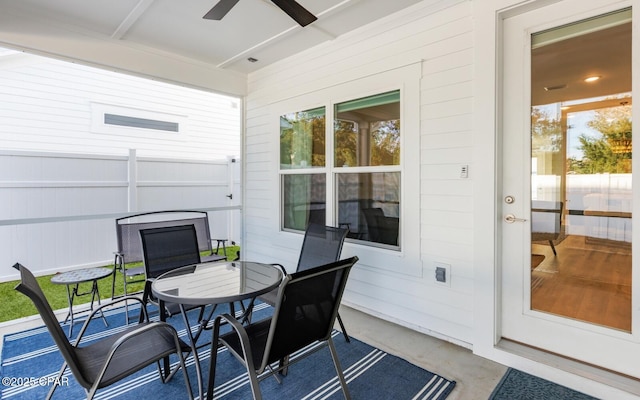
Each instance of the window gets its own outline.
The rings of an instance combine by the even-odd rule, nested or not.
[[[141,118],[132,117],[120,115],[105,113],[104,116],[104,124],[138,128],[146,129],[159,130],[173,132],[179,132],[179,123],[164,121]]]
[[[105,104],[92,101],[91,106],[92,132],[113,135],[121,135],[130,137],[145,138],[163,138],[173,140],[185,140],[184,133],[188,131],[187,116],[156,110],[145,109],[111,104]]]
[[[399,249],[401,176],[400,91],[396,90],[334,104],[332,111],[333,127],[331,134],[326,131],[326,106],[280,115],[280,165],[282,200],[282,228],[294,230],[304,230],[310,221],[348,227],[350,231],[348,238],[382,247]],[[327,204],[333,206],[328,211]]]

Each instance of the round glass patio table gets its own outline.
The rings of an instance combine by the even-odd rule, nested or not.
[[[168,302],[189,305],[218,304],[229,303],[255,297],[268,292],[278,287],[283,278],[282,270],[278,267],[273,265],[246,261],[229,261],[198,264],[193,266],[182,267],[168,272],[158,277],[152,284],[152,292],[158,299]]]
[[[193,334],[183,305],[203,305],[231,303],[248,299],[252,299],[244,314],[249,316],[255,298],[277,288],[283,280],[283,271],[278,267],[273,265],[247,261],[230,261],[205,263],[183,267],[164,273],[154,280],[151,287],[152,293],[160,300],[165,302],[176,303],[180,305],[194,358],[200,398],[204,399],[204,392],[202,372],[198,355],[196,341],[203,327]]]

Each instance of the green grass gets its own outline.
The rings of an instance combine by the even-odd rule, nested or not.
[[[0,322],[12,320],[37,314],[37,312],[30,299],[13,289],[20,282],[16,280],[0,283]],[[68,307],[67,291],[65,285],[52,284],[50,280],[53,275],[36,277],[53,310],[63,309]],[[110,299],[111,295],[112,281],[111,275],[98,281],[98,287],[101,299]],[[116,277],[115,294],[116,296],[124,294],[124,287],[122,275],[118,272]],[[129,293],[143,290],[144,282],[127,284]],[[239,250],[238,246],[227,247],[227,254],[229,259],[234,260]],[[79,289],[80,293],[86,292],[91,290],[91,281],[80,284]],[[73,305],[90,302],[90,296],[84,296],[77,299]],[[132,263],[125,266],[128,268],[142,265],[142,263]],[[103,266],[112,270],[113,264]]]

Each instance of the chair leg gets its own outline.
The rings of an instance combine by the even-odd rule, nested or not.
[[[147,304],[148,304],[151,291],[151,282],[147,281],[146,280],[145,285],[142,297],[142,303],[141,307],[144,306],[145,308]],[[141,313],[139,317],[138,323],[142,323],[145,316]],[[128,309],[124,309],[127,314],[127,325],[128,323]],[[125,279],[126,281],[126,276]],[[126,292],[125,295],[126,297]],[[161,307],[160,305],[159,308]]]
[[[179,345],[177,343],[177,353],[179,360],[180,366],[178,366],[182,369],[189,396],[189,399],[192,400],[194,399],[191,387],[189,376],[187,371],[186,364],[185,360]]]
[[[338,322],[342,331],[342,333],[346,341],[346,342],[350,343],[350,338],[348,334],[341,318],[340,314],[338,312],[337,316]]]
[[[347,385],[338,357],[331,335],[328,340],[328,344],[334,364],[342,389],[344,396],[346,400],[350,400],[351,399],[349,391]]]
[[[117,256],[115,256],[114,261],[113,270],[112,283],[111,296],[111,300],[113,300],[115,296],[115,285],[117,274]]]
[[[242,350],[243,363],[246,367],[250,382],[254,400],[262,400],[258,377],[255,368],[251,351],[249,340],[247,335],[238,322],[233,323],[232,320],[224,316],[218,316],[214,323],[212,339],[212,347],[210,361],[210,370],[208,383],[207,400],[213,399],[213,391],[215,383],[215,368],[217,353],[219,342],[219,336],[220,326],[223,318],[230,324],[232,329],[236,331],[240,339],[240,343]]]
[[[215,381],[215,377],[217,360],[218,347],[219,329],[219,325],[220,321],[216,319],[214,322],[211,347],[210,361],[209,376],[207,386],[207,390],[206,399],[208,400],[213,399]]]
[[[58,374],[49,391],[47,395],[46,400],[50,400],[52,397],[59,383],[60,382],[67,367],[67,363],[63,361],[63,364]]]
[[[557,254],[554,244],[552,240],[549,240],[549,243],[552,249],[554,256],[557,256]]]

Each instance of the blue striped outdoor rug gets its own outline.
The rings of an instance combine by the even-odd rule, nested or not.
[[[334,341],[352,398],[372,400],[379,399],[445,399],[454,387],[455,383],[352,338],[352,343],[346,343],[341,333],[334,331]],[[42,327],[5,335],[0,366],[1,386],[1,399],[43,399],[48,391],[50,383],[57,374],[62,363],[62,358],[46,329]],[[339,399],[343,397],[328,348],[324,348],[292,365],[280,384],[271,376],[260,383],[264,399]],[[155,400],[159,397],[173,399],[186,398],[186,388],[181,372],[165,385],[160,382],[155,366],[150,366],[126,379],[98,391],[97,399]],[[219,349],[215,397],[221,399],[251,399],[251,393],[246,372],[240,363],[224,349]],[[110,326],[106,328],[100,319],[93,320],[81,343],[99,339],[123,328],[125,316],[121,308],[104,313]],[[60,386],[55,393],[53,399],[81,399],[86,396],[68,370]],[[205,346],[199,353],[206,379],[211,348]],[[263,303],[256,307],[253,319],[257,320],[269,315],[272,309]],[[198,395],[192,356],[187,361],[194,396]],[[181,317],[174,317],[169,320],[176,328],[181,336],[187,334]],[[202,335],[201,340],[210,340],[210,330]],[[79,326],[73,332],[80,331]]]

